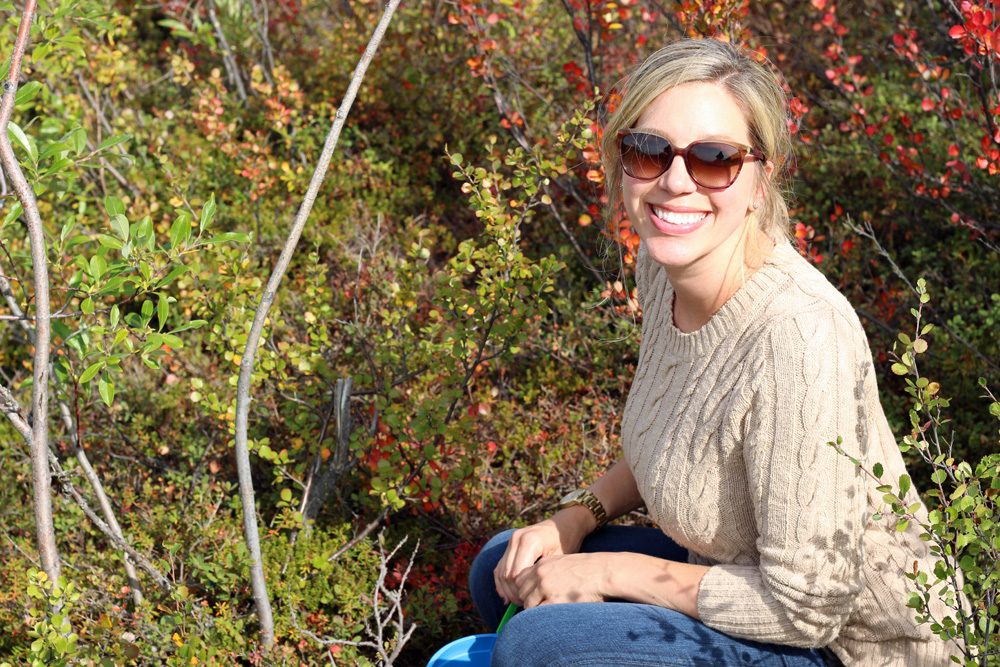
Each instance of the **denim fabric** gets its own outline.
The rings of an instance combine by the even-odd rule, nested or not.
[[[819,651],[757,642],[730,637],[680,613],[658,606],[625,602],[548,604],[521,611],[510,620],[497,639],[491,663],[493,667],[693,667],[742,666],[822,667],[827,664]],[[686,561],[688,552],[656,529],[624,526],[607,526],[587,537],[582,546],[583,552],[637,552],[671,560]],[[506,606],[496,592],[492,573],[503,554],[512,531],[507,531],[496,536],[486,544],[471,567],[470,582],[472,597],[482,617],[492,630],[498,625]]]

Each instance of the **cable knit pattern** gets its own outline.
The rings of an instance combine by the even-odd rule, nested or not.
[[[949,646],[913,622],[913,612],[904,605],[909,582],[903,574],[918,559],[929,572],[933,560],[915,525],[900,534],[891,520],[872,521],[882,496],[854,465],[826,444],[841,436],[844,450],[869,465],[882,462],[888,480],[907,472],[879,402],[869,347],[860,323],[846,299],[790,246],[782,244],[703,328],[685,335],[672,324],[673,292],[664,270],[640,247],[636,277],[645,316],[639,362],[622,423],[624,452],[651,516],[666,534],[690,550],[692,562],[711,566],[701,583],[698,602],[700,618],[709,626],[740,638],[807,647],[830,646],[848,667],[936,666],[948,664]],[[909,502],[918,501],[916,491],[910,491]]]

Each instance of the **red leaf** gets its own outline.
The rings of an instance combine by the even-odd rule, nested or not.
[[[949,34],[952,38],[959,39],[963,38],[967,33],[965,27],[961,25],[957,25],[950,28]]]

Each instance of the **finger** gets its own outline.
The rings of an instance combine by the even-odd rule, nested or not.
[[[541,545],[530,533],[521,537],[516,544],[512,544],[512,549],[508,551],[508,558],[506,564],[505,577],[509,579],[514,579],[527,569],[533,566],[543,555]]]
[[[511,556],[510,546],[508,550],[497,566],[494,571],[494,579],[497,592],[499,596],[509,603],[514,602],[520,605],[521,599],[517,592],[517,588],[513,577],[507,575],[509,561]]]

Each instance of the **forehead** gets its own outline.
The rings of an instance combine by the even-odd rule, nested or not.
[[[658,95],[641,114],[634,127],[642,129],[654,130],[681,146],[701,139],[728,139],[742,143],[749,143],[748,127],[743,113],[729,92],[717,83],[707,82],[697,82],[678,85]]]

